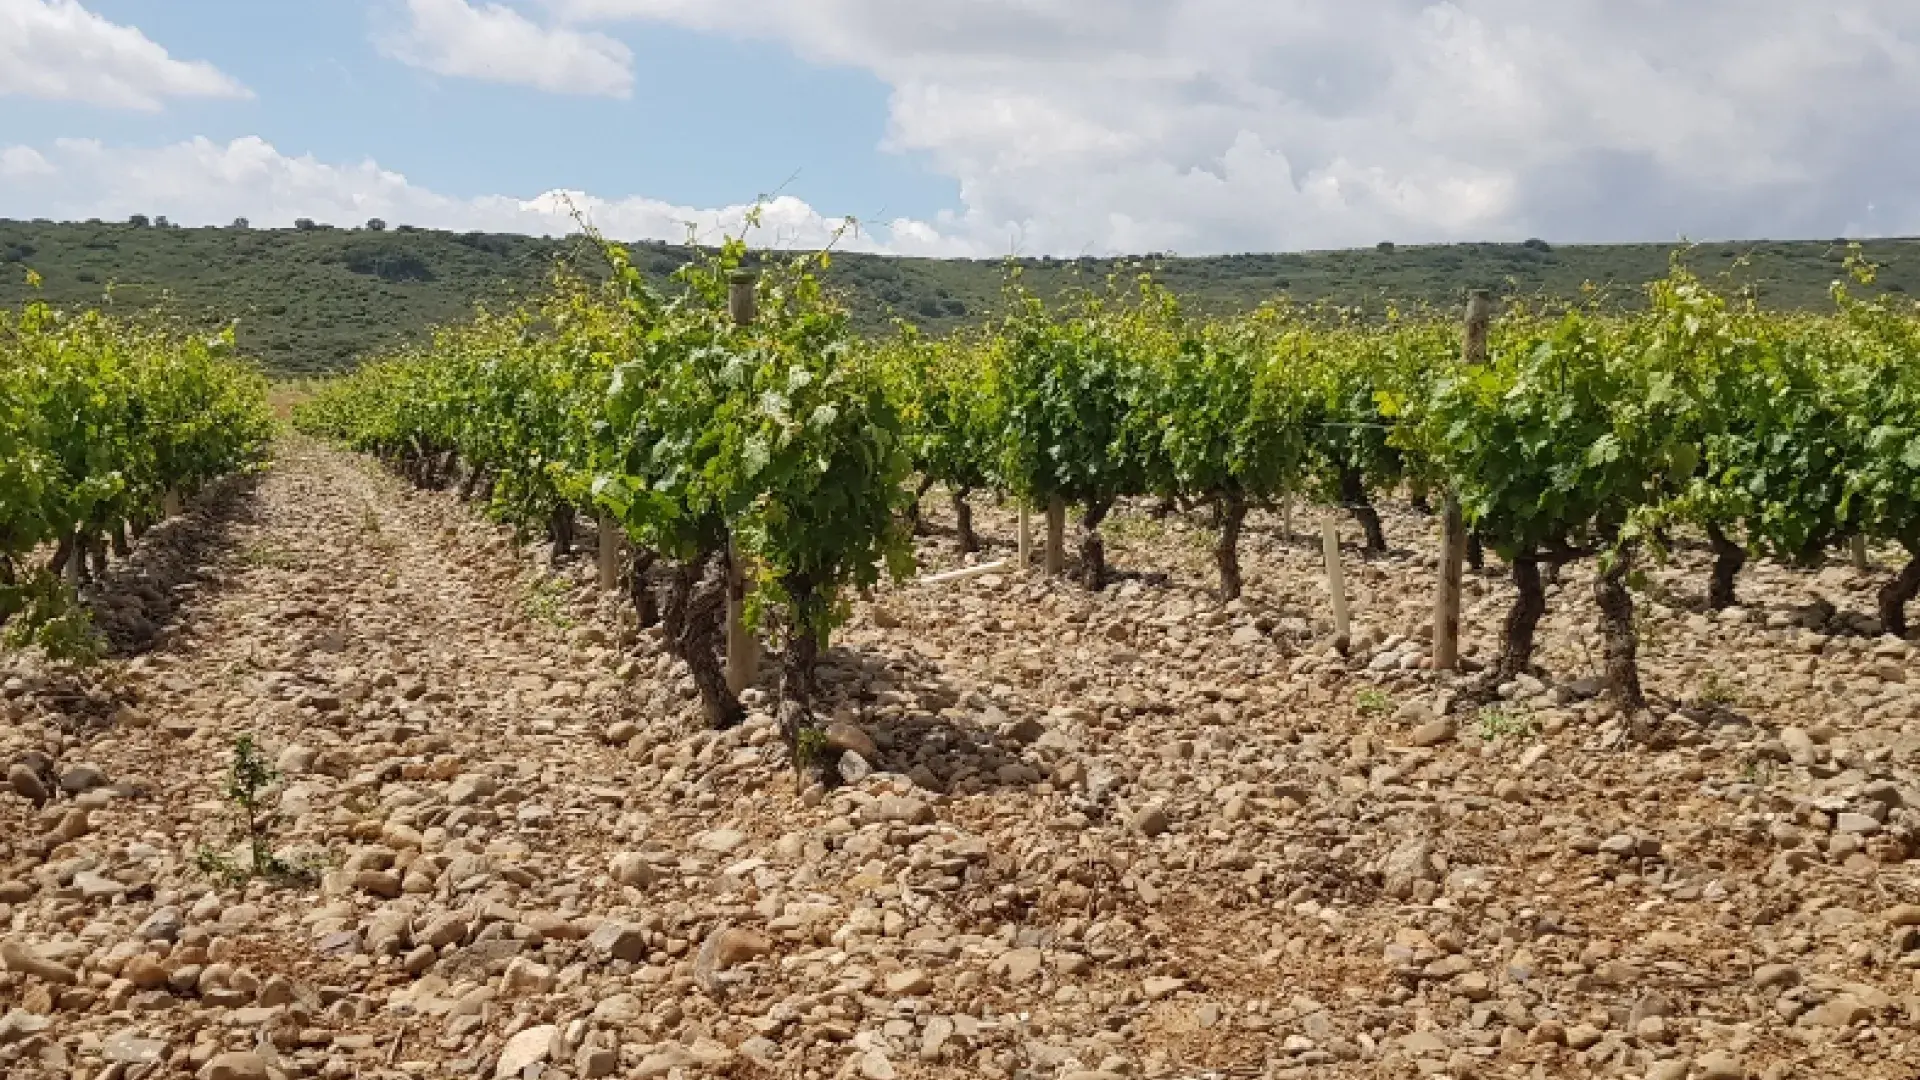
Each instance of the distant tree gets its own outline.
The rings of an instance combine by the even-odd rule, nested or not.
[[[238,230],[245,230],[250,228],[250,223],[248,218],[244,217],[236,217],[231,224],[231,228]]]
[[[146,215],[140,214],[134,214],[129,217],[128,222],[131,226],[142,228],[150,226],[150,220]]]
[[[1396,245],[1390,241],[1382,241],[1376,245],[1376,250],[1381,253],[1393,253],[1396,249]]]
[[[1538,238],[1530,238],[1523,242],[1522,246],[1529,249],[1542,252],[1550,252],[1552,249],[1548,243]]]
[[[317,224],[312,218],[296,218],[294,225],[296,229],[302,231],[309,231],[318,228]]]
[[[161,215],[154,218],[153,223],[154,227],[162,229],[171,227],[171,224],[167,216]]]
[[[369,231],[379,232],[384,231],[387,227],[387,223],[381,218],[376,217],[369,219],[366,223],[365,228]]]

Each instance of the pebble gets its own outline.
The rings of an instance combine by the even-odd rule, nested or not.
[[[73,969],[41,956],[31,947],[13,938],[0,940],[0,965],[11,971],[22,973],[52,983],[71,985],[78,981]]]
[[[20,796],[38,805],[46,802],[48,798],[47,788],[38,775],[30,768],[22,764],[14,764],[9,769],[8,779],[11,789]]]
[[[265,1060],[255,1052],[225,1052],[212,1057],[199,1072],[199,1080],[268,1080],[269,1074]]]
[[[1132,819],[1132,827],[1142,835],[1148,837],[1156,837],[1168,831],[1172,825],[1169,816],[1164,806],[1156,804],[1141,808]]]
[[[1703,1054],[1694,1060],[1695,1080],[1746,1080],[1746,1072],[1740,1060],[1726,1051],[1714,1050]]]
[[[559,1029],[556,1025],[546,1024],[526,1028],[511,1036],[503,1046],[494,1070],[495,1080],[506,1080],[521,1076],[529,1067],[548,1060],[554,1038]]]

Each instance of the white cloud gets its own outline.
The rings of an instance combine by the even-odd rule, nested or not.
[[[17,95],[147,111],[159,110],[166,98],[251,98],[244,86],[204,61],[179,61],[135,27],[116,24],[85,9],[77,0],[0,0],[0,96]]]
[[[11,146],[0,150],[0,178],[43,176],[53,174],[53,168],[43,155],[31,147],[23,146]]]
[[[575,209],[600,233],[617,240],[659,239],[683,242],[690,232],[708,243],[742,232],[750,204],[698,209],[639,196],[607,198],[580,192],[553,191],[524,198],[496,195],[462,199],[437,193],[371,161],[342,165],[285,155],[261,138],[245,137],[224,144],[201,138],[158,148],[110,147],[93,140],[59,140],[44,150],[23,146],[0,147],[0,203],[15,217],[122,220],[134,214],[164,215],[179,226],[222,225],[244,216],[256,227],[286,227],[303,217],[340,226],[358,226],[370,218],[434,228],[562,235],[576,231]],[[800,199],[782,195],[761,206],[760,227],[749,235],[756,247],[815,248],[833,241],[844,220],[825,216]],[[840,237],[840,247],[885,250],[886,231],[879,237],[865,234]],[[919,251],[921,238],[907,237],[902,247]]]
[[[1618,240],[1920,232],[1920,34],[1920,6],[1895,0],[1646,0],[1626,7],[1603,0],[977,0],[544,0],[557,19],[582,26],[634,19],[779,42],[810,61],[867,70],[892,89],[887,147],[917,154],[960,183],[964,207],[939,220],[896,229],[953,248],[1068,253],[1158,247],[1190,253],[1464,239]]]
[[[601,33],[540,26],[505,4],[490,3],[475,7],[463,0],[407,0],[406,28],[377,36],[376,43],[384,54],[405,63],[441,75],[528,86],[552,93],[628,98],[633,85],[632,53],[624,44]]]

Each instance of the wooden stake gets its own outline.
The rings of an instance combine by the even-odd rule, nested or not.
[[[1026,572],[1031,567],[1032,555],[1031,551],[1032,535],[1029,508],[1023,500],[1018,507],[1017,548],[1017,565],[1021,572]]]
[[[1462,512],[1457,496],[1449,490],[1444,502],[1433,630],[1432,666],[1435,671],[1454,670],[1458,664],[1458,646],[1462,583],[1467,542]],[[1486,360],[1487,339],[1491,315],[1491,298],[1487,290],[1474,290],[1469,297],[1464,320],[1462,343],[1462,362],[1469,365],[1482,363]]]
[[[602,591],[612,591],[618,588],[623,544],[623,537],[616,522],[609,515],[601,514],[598,520],[598,563],[599,585]]]
[[[735,545],[730,539],[726,613],[726,677],[729,688],[736,696],[752,684],[757,674],[759,661],[759,642],[744,621],[744,611],[747,595],[747,586],[745,568]]]
[[[1332,605],[1336,637],[1343,640],[1350,640],[1350,619],[1341,561],[1337,528],[1333,522],[1328,521],[1323,524],[1323,541],[1329,592]]]
[[[1059,576],[1065,572],[1064,537],[1066,506],[1063,498],[1056,495],[1049,498],[1046,516],[1045,572],[1050,576]]]
[[[1866,572],[1871,569],[1866,536],[1857,534],[1850,538],[1850,553],[1852,563],[1855,569],[1861,572]]]
[[[1436,596],[1433,630],[1432,666],[1437,671],[1455,670],[1458,660],[1458,645],[1462,587],[1467,538],[1461,509],[1457,498],[1450,492],[1445,499],[1442,515],[1442,531],[1439,558],[1439,578]]]
[[[747,573],[736,546],[730,537],[728,544],[728,573],[726,615],[726,679],[730,690],[737,696],[755,681],[759,665],[759,642],[743,621],[747,592]],[[729,277],[729,311],[736,324],[743,327],[752,324],[756,317],[755,276],[751,271],[737,270]]]

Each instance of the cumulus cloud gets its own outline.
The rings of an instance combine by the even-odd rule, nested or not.
[[[248,98],[251,92],[207,62],[178,60],[136,28],[117,24],[87,10],[76,0],[0,0],[0,96],[15,95],[146,111],[159,110],[167,98]]]
[[[110,147],[94,140],[58,140],[45,150],[24,146],[0,147],[0,204],[19,217],[122,220],[134,214],[164,215],[178,225],[223,225],[244,216],[256,227],[286,227],[303,217],[342,226],[357,226],[371,218],[432,228],[562,235],[577,231],[576,211],[600,233],[617,240],[686,240],[690,234],[706,243],[742,233],[752,204],[702,208],[679,205],[640,196],[608,198],[577,191],[551,191],[522,198],[501,195],[461,198],[439,194],[375,163],[336,164],[284,154],[260,137],[245,137],[222,143],[201,138],[157,148]],[[812,249],[831,243],[863,250],[892,250],[889,233],[843,232],[844,219],[825,216],[799,198],[781,195],[759,205],[759,224],[748,236],[757,247]],[[916,250],[940,243],[938,238],[905,237],[899,249]]]
[[[628,98],[633,85],[632,53],[623,43],[602,33],[541,26],[504,4],[471,5],[464,0],[407,0],[405,28],[375,37],[377,46],[388,56],[424,70],[441,75],[528,86],[551,93]]]
[[[1621,240],[1920,232],[1920,146],[1906,135],[1920,125],[1920,6],[1888,0],[1649,0],[1625,6],[1600,0],[1290,0],[766,0],[544,0],[556,19],[583,26],[638,20],[776,41],[812,61],[867,70],[892,88],[887,148],[917,154],[959,182],[964,205],[938,222],[904,224],[948,246],[1056,252],[1163,249],[1190,253],[1464,239]]]

